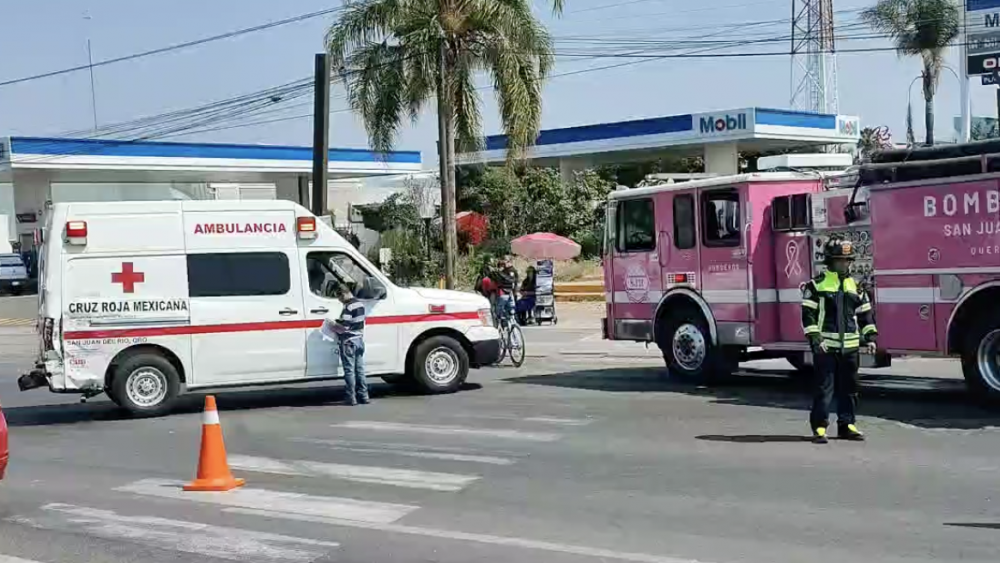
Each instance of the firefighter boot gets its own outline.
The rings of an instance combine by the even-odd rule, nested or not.
[[[818,427],[813,429],[813,442],[817,444],[828,444],[827,429],[824,427]]]
[[[865,441],[865,436],[854,424],[838,425],[838,438],[840,439],[854,441]]]

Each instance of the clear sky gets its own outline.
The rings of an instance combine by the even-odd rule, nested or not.
[[[0,3],[0,81],[86,63],[89,36],[96,61],[199,38],[335,6],[340,0],[296,0],[292,2],[268,2],[261,0],[172,0],[168,3],[129,0],[36,0]],[[325,17],[179,51],[95,69],[98,118],[102,124],[182,109],[283,84],[312,74],[313,54],[322,49],[323,32],[332,19]],[[788,107],[790,62],[787,56],[745,58],[667,59],[552,78],[546,89],[543,124],[546,128],[752,106]],[[536,0],[538,12],[550,25],[559,54],[594,55],[636,51],[636,45],[620,42],[745,39],[756,42],[730,51],[788,51],[790,0],[567,0],[566,14],[557,20],[550,17],[549,5]],[[840,113],[859,115],[863,125],[888,125],[897,141],[903,141],[907,88],[920,71],[919,59],[900,59],[892,52],[843,53],[838,57]],[[89,74],[77,73],[0,88],[0,135],[56,135],[92,127]],[[304,118],[171,139],[187,140],[310,145],[312,120]],[[871,32],[858,25],[857,11],[873,2],[866,0],[833,1],[843,49],[885,47],[887,42],[870,38]],[[403,131],[397,148],[421,150],[426,167],[436,164],[436,124],[430,112],[418,124]],[[937,135],[952,138],[952,120],[959,112],[957,78],[945,70],[936,103]],[[365,147],[364,129],[350,112],[340,111],[331,116],[331,146]],[[560,56],[555,74],[630,62],[638,59]],[[973,83],[973,115],[996,115],[996,88]],[[488,90],[483,90],[485,133],[497,133],[498,121]],[[923,137],[923,105],[919,83],[912,87],[916,135]],[[266,118],[308,114],[310,96]],[[346,108],[340,88],[334,85],[333,108]],[[950,52],[947,63],[957,71],[957,55]]]

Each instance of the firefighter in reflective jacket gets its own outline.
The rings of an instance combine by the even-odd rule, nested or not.
[[[838,438],[860,441],[865,439],[856,426],[855,413],[858,391],[859,348],[863,343],[870,354],[875,352],[877,331],[874,322],[871,303],[865,291],[858,286],[848,272],[850,263],[855,257],[850,241],[832,240],[824,248],[827,271],[802,285],[802,319],[804,331],[813,354],[817,383],[810,418],[814,441],[826,444],[831,404],[836,398],[838,422]]]

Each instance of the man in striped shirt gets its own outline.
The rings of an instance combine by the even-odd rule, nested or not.
[[[353,406],[359,404],[369,404],[368,388],[364,368],[364,355],[365,349],[363,337],[365,321],[365,305],[355,297],[350,287],[342,284],[338,290],[338,298],[343,304],[342,313],[336,321],[336,329],[346,388],[345,404]]]

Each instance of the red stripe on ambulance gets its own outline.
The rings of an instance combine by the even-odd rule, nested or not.
[[[63,336],[64,340],[119,338],[231,333],[316,328],[322,327],[323,319],[310,319],[306,320],[278,321],[205,325],[195,325],[99,330],[78,330],[65,332]],[[443,314],[423,314],[367,317],[366,324],[400,324],[426,322],[437,322],[459,320],[480,320],[479,313],[474,311]]]

